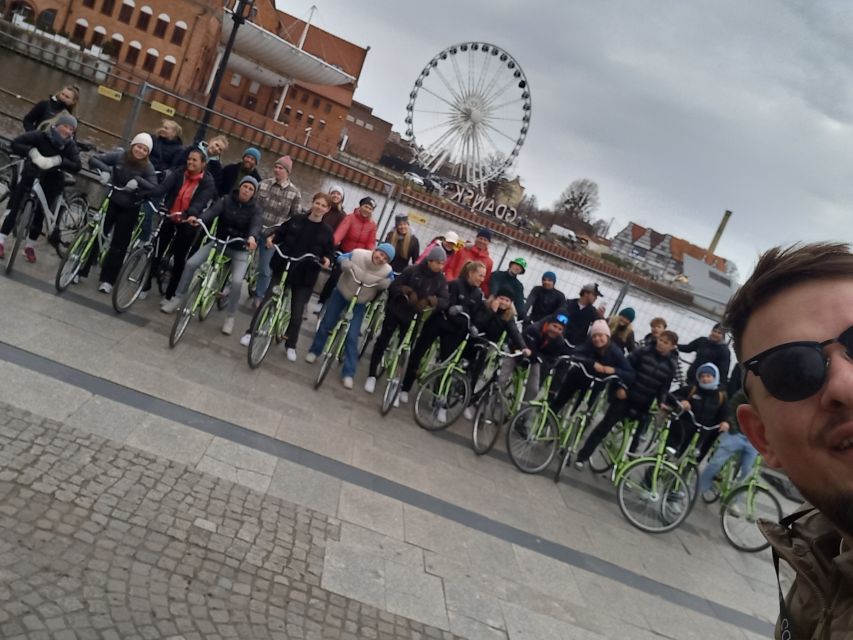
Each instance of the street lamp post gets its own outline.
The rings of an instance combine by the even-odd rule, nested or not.
[[[237,0],[237,4],[232,14],[234,24],[213,81],[207,105],[203,115],[202,121],[196,133],[194,141],[196,145],[204,139],[215,105],[226,68],[235,42],[238,29],[250,16],[255,0]]]

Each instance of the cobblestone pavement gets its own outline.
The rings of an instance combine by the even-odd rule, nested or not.
[[[455,638],[451,634],[326,591],[320,587],[326,542],[340,539],[339,520],[139,451],[0,403],[0,636],[6,639],[141,638],[281,638],[378,639]]]

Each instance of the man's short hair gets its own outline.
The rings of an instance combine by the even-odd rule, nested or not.
[[[731,330],[735,353],[740,361],[742,354],[742,340],[750,316],[782,291],[808,281],[847,278],[853,277],[853,254],[849,245],[845,243],[822,243],[798,244],[785,247],[775,247],[762,254],[752,274],[729,301],[722,323]]]
[[[674,331],[664,330],[658,337],[658,339],[663,338],[665,339],[674,345],[678,345],[678,335]]]
[[[665,329],[668,325],[667,322],[664,318],[660,317],[654,317],[650,322],[650,326],[652,327],[659,326],[663,326]]]

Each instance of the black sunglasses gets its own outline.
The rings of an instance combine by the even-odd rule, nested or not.
[[[822,388],[826,379],[829,359],[823,351],[826,346],[837,343],[842,344],[849,357],[853,357],[853,325],[842,333],[839,337],[822,342],[802,341],[786,343],[768,349],[743,363],[744,389],[747,372],[751,372],[760,378],[768,392],[777,399],[786,402],[796,402],[812,396]]]

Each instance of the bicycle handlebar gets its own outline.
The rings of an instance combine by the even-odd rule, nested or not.
[[[523,357],[524,355],[523,351],[510,352],[504,351],[501,348],[498,344],[492,341],[482,338],[481,341],[481,346],[484,348],[489,348],[495,351],[499,356],[503,357],[512,358],[516,358]]]
[[[229,238],[226,240],[222,240],[211,234],[209,229],[201,218],[196,218],[196,221],[201,228],[204,232],[205,236],[212,241],[221,243],[227,245],[234,243],[245,243],[248,241],[246,239],[237,237],[238,238]]]
[[[584,362],[578,360],[570,356],[572,366],[580,369],[587,378],[600,382],[614,380],[622,380],[617,374],[608,374],[607,376],[601,377],[589,373]]]
[[[277,254],[282,258],[290,261],[291,262],[298,262],[307,259],[311,258],[318,262],[320,261],[320,257],[315,254],[311,253],[306,253],[300,256],[296,257],[292,257],[284,254],[281,250],[278,245],[274,244],[273,243],[273,247]]]

